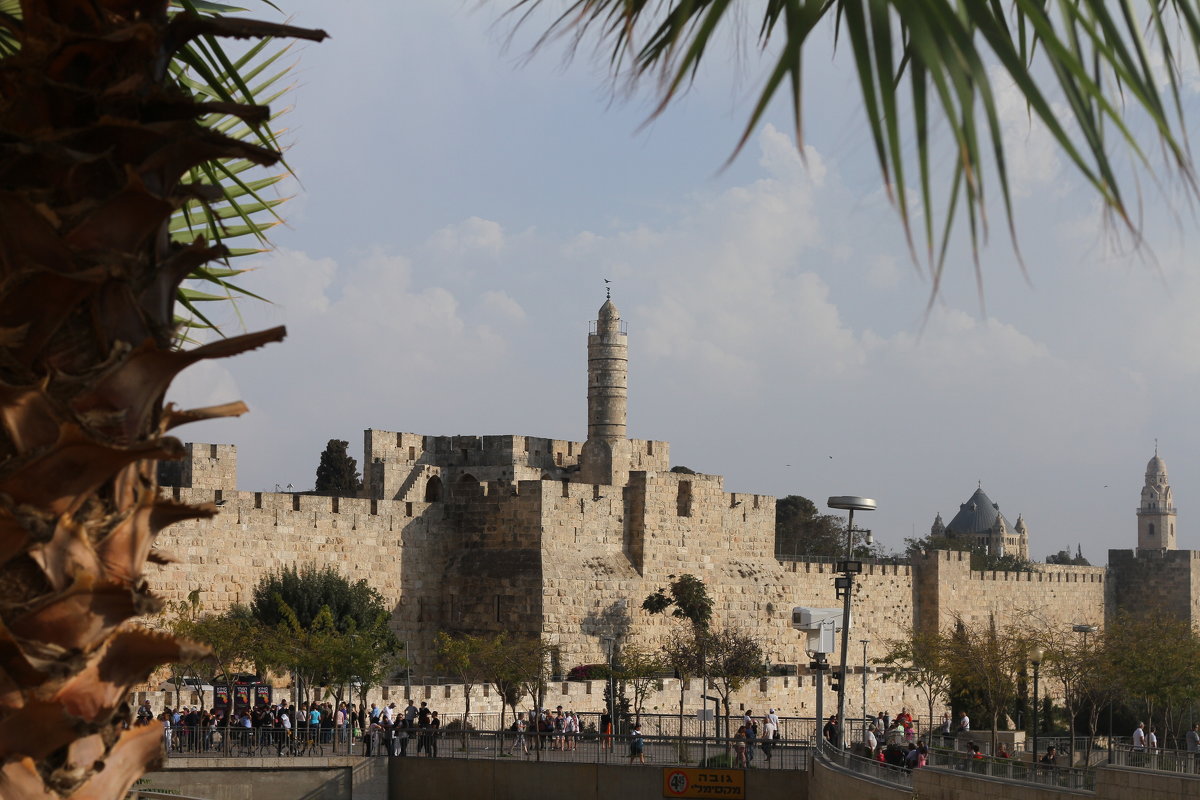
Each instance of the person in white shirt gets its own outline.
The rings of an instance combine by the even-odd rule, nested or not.
[[[867,728],[864,734],[863,745],[869,757],[873,756],[878,745],[878,741],[875,734],[876,726],[872,722]]]
[[[1132,746],[1135,751],[1142,751],[1145,749],[1146,739],[1143,722],[1138,722],[1137,726],[1132,735]]]
[[[381,716],[385,725],[392,725],[394,721],[395,703],[393,702],[383,709]]]
[[[1151,726],[1147,735],[1147,742],[1148,749],[1152,752],[1157,752],[1158,742],[1155,726]]]
[[[960,711],[960,716],[958,726],[958,732],[961,734],[969,733],[970,729],[970,720],[965,711]]]

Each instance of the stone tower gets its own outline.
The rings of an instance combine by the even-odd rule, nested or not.
[[[588,436],[581,455],[581,478],[585,483],[622,485],[627,481],[631,455],[626,425],[628,357],[627,334],[615,304],[607,297],[588,337]]]
[[[1176,550],[1176,510],[1164,460],[1159,457],[1156,446],[1155,455],[1148,463],[1145,475],[1145,483],[1141,492],[1141,503],[1137,511],[1138,523],[1138,550]]]

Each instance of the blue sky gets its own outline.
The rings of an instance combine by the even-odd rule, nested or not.
[[[511,42],[497,5],[428,0],[331,6],[305,0],[284,5],[296,24],[327,28],[330,41],[300,49],[285,137],[297,176],[273,252],[245,282],[274,304],[241,303],[247,327],[287,323],[288,342],[223,364],[204,364],[184,374],[170,396],[185,405],[245,398],[251,415],[180,431],[187,440],[238,443],[241,489],[309,488],[325,441],[346,438],[361,461],[361,430],[370,427],[434,434],[524,434],[580,439],[585,435],[586,328],[602,301],[605,277],[630,330],[630,435],[672,441],[673,463],[725,475],[728,490],[823,498],[852,493],[878,498],[870,523],[885,546],[927,532],[936,512],[949,519],[980,482],[1011,522],[1024,513],[1036,558],[1080,543],[1093,564],[1104,562],[1107,548],[1133,546],[1142,475],[1158,437],[1180,508],[1179,545],[1199,546],[1200,526],[1188,498],[1200,498],[1194,397],[1200,392],[1200,279],[1194,266],[1196,219],[1145,186],[1148,251],[1122,254],[1091,196],[1003,82],[998,83],[1014,178],[1024,275],[994,208],[992,238],[982,255],[984,307],[965,241],[953,247],[944,289],[928,315],[929,282],[908,257],[898,218],[883,194],[846,59],[818,45],[807,60],[805,160],[789,135],[787,107],[778,103],[731,166],[721,169],[740,133],[763,67],[755,56],[715,52],[687,97],[647,125],[648,93],[614,94],[601,66],[585,52],[567,65],[555,45],[529,59],[527,33]]]

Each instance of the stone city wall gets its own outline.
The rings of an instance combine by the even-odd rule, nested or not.
[[[433,639],[440,630],[476,633],[511,631],[541,635],[555,650],[555,667],[564,672],[577,665],[607,661],[607,639],[656,647],[679,621],[642,611],[642,599],[680,574],[692,573],[704,580],[715,603],[714,623],[753,632],[771,663],[808,665],[804,639],[789,624],[793,606],[838,608],[832,563],[781,562],[774,557],[774,497],[724,492],[721,476],[664,472],[633,472],[627,487],[556,480],[478,481],[464,470],[442,487],[441,501],[346,498],[232,490],[237,478],[222,465],[236,464],[236,450],[221,445],[214,460],[210,445],[191,445],[193,476],[202,474],[205,487],[172,487],[163,490],[183,502],[222,502],[219,517],[171,526],[157,542],[180,561],[150,572],[151,588],[169,600],[180,600],[198,588],[205,611],[220,611],[234,603],[247,603],[260,576],[279,567],[310,563],[335,567],[352,579],[367,578],[394,610],[393,625],[419,674],[434,674]],[[1060,626],[1104,620],[1105,569],[1053,565],[1038,573],[981,573],[971,571],[965,553],[931,553],[914,566],[867,564],[854,584],[851,665],[862,662],[861,639],[867,639],[867,662],[879,657],[914,624],[948,628],[959,614],[970,624],[1036,618],[1041,625]],[[426,437],[446,444],[444,456],[455,456],[449,445],[470,442],[506,451],[531,444],[538,458],[556,459],[548,443],[574,445],[522,437]],[[368,430],[369,446],[422,457],[417,436]],[[423,497],[424,488],[413,485],[404,497]]]
[[[916,619],[918,627],[948,630],[960,617],[969,627],[986,625],[993,615],[998,624],[1035,625],[1044,629],[1069,630],[1075,623],[1102,624],[1105,618],[1106,568],[1062,565],[1042,565],[1035,572],[981,572],[970,569],[970,553],[933,550],[919,558],[914,566]]]

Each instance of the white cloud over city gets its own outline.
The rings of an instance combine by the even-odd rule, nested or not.
[[[683,108],[638,133],[639,109],[606,107],[590,68],[560,69],[553,58],[517,69],[500,51],[488,19],[426,2],[392,11],[401,41],[415,40],[427,59],[418,82],[401,58],[393,80],[367,70],[338,97],[319,76],[329,60],[358,59],[372,32],[335,31],[336,51],[304,54],[308,82],[299,90],[294,165],[301,177],[300,216],[244,283],[273,302],[239,306],[250,327],[287,323],[287,343],[220,365],[205,365],[183,376],[172,396],[196,405],[244,396],[254,412],[241,420],[197,425],[184,438],[238,443],[242,489],[309,485],[326,439],[346,438],[361,458],[361,429],[372,427],[436,434],[523,434],[583,438],[586,334],[608,280],[630,331],[630,434],[671,440],[674,462],[725,475],[730,490],[811,496],[852,493],[876,496],[881,506],[870,522],[887,546],[926,531],[936,512],[951,516],[980,482],[1011,519],[1023,512],[1037,557],[1079,543],[1094,563],[1133,540],[1141,473],[1159,436],[1180,506],[1180,545],[1200,547],[1200,514],[1189,524],[1189,496],[1200,506],[1200,434],[1188,406],[1200,386],[1200,280],[1187,253],[1195,235],[1155,222],[1157,261],[1110,255],[1091,198],[1009,90],[1000,90],[1028,283],[1006,239],[998,205],[981,265],[985,282],[981,306],[969,250],[960,242],[952,251],[945,291],[926,312],[930,286],[911,259],[896,214],[871,176],[871,149],[839,139],[850,110],[812,115],[803,159],[778,114],[758,132],[732,168],[718,171],[737,134],[740,113],[699,87]],[[356,108],[369,106],[365,122],[387,119],[393,135],[348,124]],[[301,6],[301,25],[321,21],[322,8]],[[336,145],[338,112],[348,123]]]

